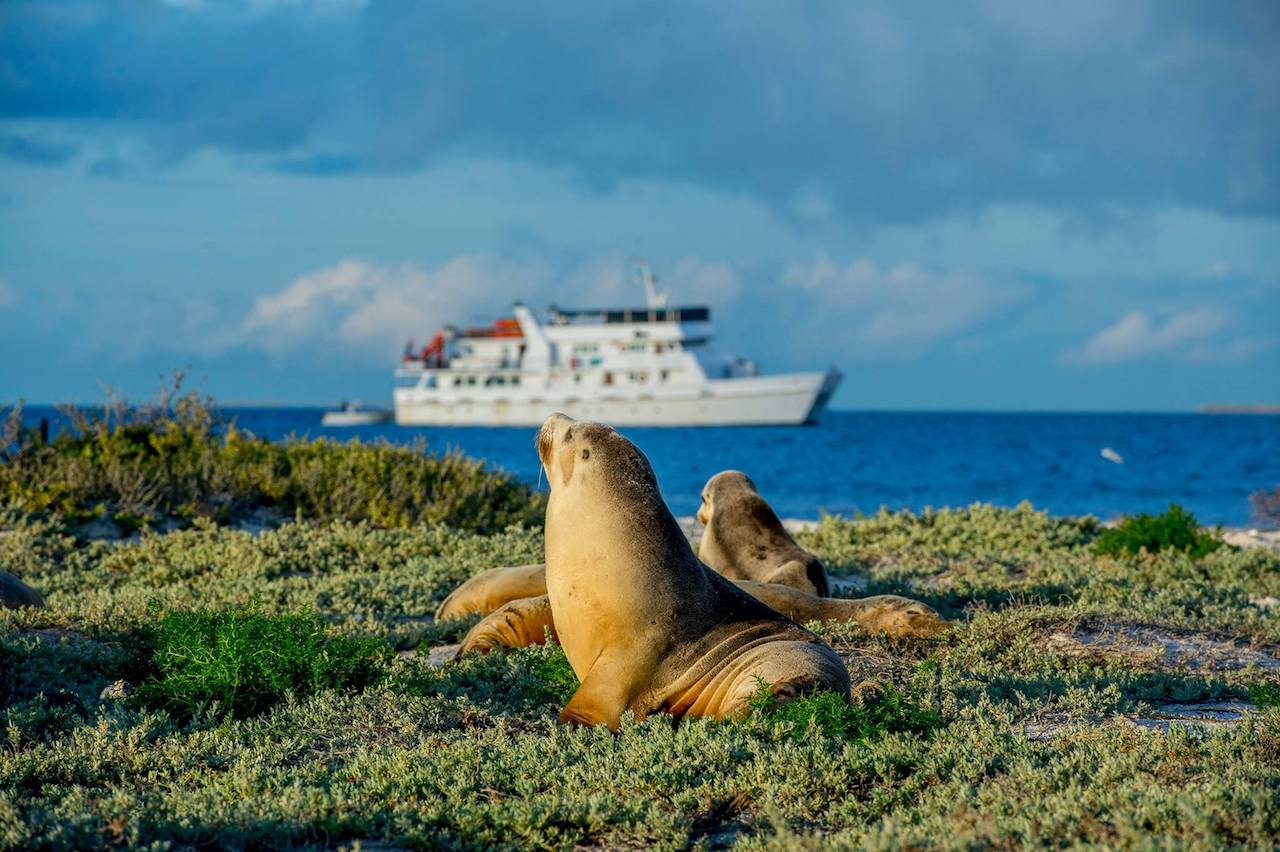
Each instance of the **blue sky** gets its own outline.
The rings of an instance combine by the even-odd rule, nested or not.
[[[326,402],[345,396],[388,397],[390,371],[406,338],[499,312],[513,300],[570,305],[637,302],[625,279],[625,259],[643,253],[677,301],[713,304],[722,347],[755,357],[768,371],[838,364],[848,376],[835,405],[848,408],[1186,409],[1203,402],[1280,402],[1280,6],[1272,2],[878,3],[441,3],[316,0],[99,3],[7,0],[0,7],[0,400],[95,400],[105,385],[144,396],[170,368],[188,366],[202,389],[227,401]]]

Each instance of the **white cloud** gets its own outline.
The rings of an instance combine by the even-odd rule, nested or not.
[[[0,309],[14,305],[17,301],[17,295],[13,288],[9,286],[5,280],[0,279]]]
[[[1208,265],[1199,271],[1198,277],[1209,279],[1224,279],[1235,275],[1237,271],[1233,265],[1224,260],[1218,260]]]
[[[1193,344],[1202,343],[1225,328],[1229,320],[1228,314],[1219,308],[1204,306],[1176,312],[1162,323],[1155,322],[1144,310],[1133,310],[1114,323],[1102,329],[1080,347],[1064,353],[1064,360],[1090,364],[1116,363],[1159,354],[1187,354]]]
[[[1194,345],[1187,351],[1185,359],[1188,363],[1211,365],[1243,363],[1262,353],[1280,345],[1280,337],[1250,337],[1237,339],[1223,343],[1207,342]]]
[[[784,273],[783,285],[811,293],[823,308],[836,313],[843,326],[852,330],[856,343],[884,354],[903,354],[917,351],[928,344],[969,330],[1006,308],[1025,300],[1030,294],[1030,288],[1020,282],[1000,281],[969,270],[935,271],[914,263],[902,263],[883,269],[870,260],[859,259],[840,267],[821,251],[811,265],[791,264]]]
[[[462,255],[430,270],[410,263],[386,266],[359,259],[348,259],[300,276],[279,292],[259,297],[240,327],[243,340],[278,354],[321,342],[335,343],[380,354],[400,348],[406,338],[422,339],[445,324],[465,324],[477,313],[492,315],[504,310],[510,303],[544,287],[548,277],[545,267],[512,263],[487,255]]]

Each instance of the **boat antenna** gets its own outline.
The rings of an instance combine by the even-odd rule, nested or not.
[[[642,284],[646,295],[647,305],[650,309],[665,307],[667,303],[667,292],[657,290],[655,285],[657,278],[652,273],[646,260],[641,257],[633,257],[630,261],[632,282]]]

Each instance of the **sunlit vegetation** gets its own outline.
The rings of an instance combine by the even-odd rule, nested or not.
[[[543,533],[515,510],[513,526],[458,508],[407,526],[292,504],[294,519],[256,534],[224,526],[201,510],[170,532],[145,523],[137,536],[118,541],[86,540],[68,520],[73,507],[8,499],[0,518],[0,566],[44,592],[49,608],[0,611],[0,848],[94,849],[114,846],[249,847],[574,847],[972,847],[1034,845],[1266,847],[1280,834],[1280,667],[1270,665],[1280,641],[1280,557],[1264,550],[1147,548],[1118,558],[1094,552],[1104,528],[1092,519],[1053,519],[1028,507],[882,514],[854,521],[829,518],[800,538],[840,576],[861,578],[870,592],[898,592],[924,599],[958,622],[951,632],[929,640],[890,640],[849,625],[813,625],[848,662],[856,701],[818,693],[778,707],[766,702],[735,722],[625,718],[621,733],[560,727],[554,719],[578,680],[555,644],[437,666],[427,660],[428,648],[456,641],[470,622],[434,625],[429,615],[453,586],[484,568],[539,560]],[[1232,701],[1257,711],[1232,726],[1150,725],[1170,702]],[[1220,654],[1176,658],[1161,650],[1092,643],[1090,637],[1143,636],[1144,630]],[[168,513],[176,503],[167,498],[143,505]],[[323,452],[366,452],[334,445]]]
[[[261,516],[277,519],[304,518],[311,521],[345,520],[392,528],[432,522],[470,531],[497,532],[512,524],[541,525],[542,497],[506,473],[496,472],[456,452],[429,454],[424,445],[398,446],[387,443],[340,442],[326,439],[266,441],[222,421],[212,401],[182,390],[180,376],[152,402],[136,407],[119,398],[92,409],[63,408],[69,427],[45,437],[39,428],[22,428],[18,406],[0,416],[0,506],[49,517],[74,530],[104,529],[128,535],[139,529],[166,529],[202,518],[225,524]]]

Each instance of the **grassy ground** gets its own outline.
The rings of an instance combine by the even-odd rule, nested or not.
[[[473,533],[433,524],[387,529],[343,520],[290,524],[255,536],[198,519],[187,529],[117,543],[85,542],[56,519],[10,511],[0,523],[0,565],[45,592],[50,609],[0,612],[0,848],[355,846],[725,846],[744,848],[1065,845],[1193,847],[1270,846],[1280,831],[1280,671],[1272,665],[1280,638],[1280,556],[1222,546],[1200,558],[1177,554],[1098,556],[1096,522],[975,507],[925,515],[885,514],[853,522],[828,519],[803,539],[839,574],[864,578],[870,591],[916,594],[959,621],[953,632],[929,641],[891,642],[846,625],[819,627],[848,661],[855,681],[876,680],[851,712],[817,700],[794,713],[759,712],[740,723],[629,721],[620,734],[559,728],[553,719],[575,681],[554,646],[434,668],[420,655],[383,653],[456,640],[466,625],[432,625],[428,616],[449,589],[483,567],[538,560],[542,533],[534,526]],[[159,648],[223,647],[222,663],[276,642],[240,642],[251,620],[264,637],[288,623],[307,640],[286,644],[313,675],[287,677],[252,703],[158,704],[191,683],[232,691],[289,661],[208,672],[188,668],[170,682]],[[1169,701],[1254,700],[1260,711],[1236,725],[1195,726],[1154,723]],[[358,656],[361,677],[331,676],[325,654]],[[159,628],[168,612],[212,613]]]

